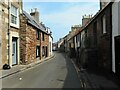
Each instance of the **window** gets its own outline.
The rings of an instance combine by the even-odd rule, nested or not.
[[[17,24],[18,12],[18,10],[15,6],[11,5],[11,23],[13,24]]]
[[[40,57],[40,46],[36,46],[36,57]]]
[[[42,41],[44,41],[44,33],[42,33]]]
[[[102,17],[102,32],[103,34],[106,33],[106,19],[104,14]]]
[[[38,29],[36,32],[36,38],[39,40],[40,33]]]

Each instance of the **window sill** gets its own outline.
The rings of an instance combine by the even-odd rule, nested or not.
[[[17,29],[20,28],[19,25],[18,25],[11,23],[10,22],[10,26],[17,28]]]

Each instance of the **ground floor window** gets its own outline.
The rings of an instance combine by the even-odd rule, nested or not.
[[[40,57],[40,46],[36,46],[36,57]]]
[[[46,47],[42,46],[42,56],[45,56],[45,48]]]

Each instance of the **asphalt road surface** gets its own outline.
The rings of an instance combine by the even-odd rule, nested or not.
[[[7,77],[2,80],[2,84],[3,88],[81,88],[81,84],[77,75],[77,73],[71,61],[65,58],[65,55],[56,52],[54,58],[53,58],[38,65],[36,65],[36,66],[21,72],[15,74]]]

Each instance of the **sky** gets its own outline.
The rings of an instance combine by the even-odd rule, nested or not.
[[[87,15],[92,14],[93,16],[98,12],[99,8],[99,2],[95,1],[97,2],[68,2],[69,1],[65,2],[37,2],[39,1],[33,2],[23,2],[23,9],[29,13],[31,12],[31,9],[36,8],[37,8],[40,13],[40,21],[44,23],[45,25],[45,26],[49,27],[52,32],[53,40],[53,42],[55,42],[59,40],[59,39],[64,37],[64,36],[68,34],[71,29],[72,24],[73,25],[77,25],[82,24],[82,16],[86,14]]]

